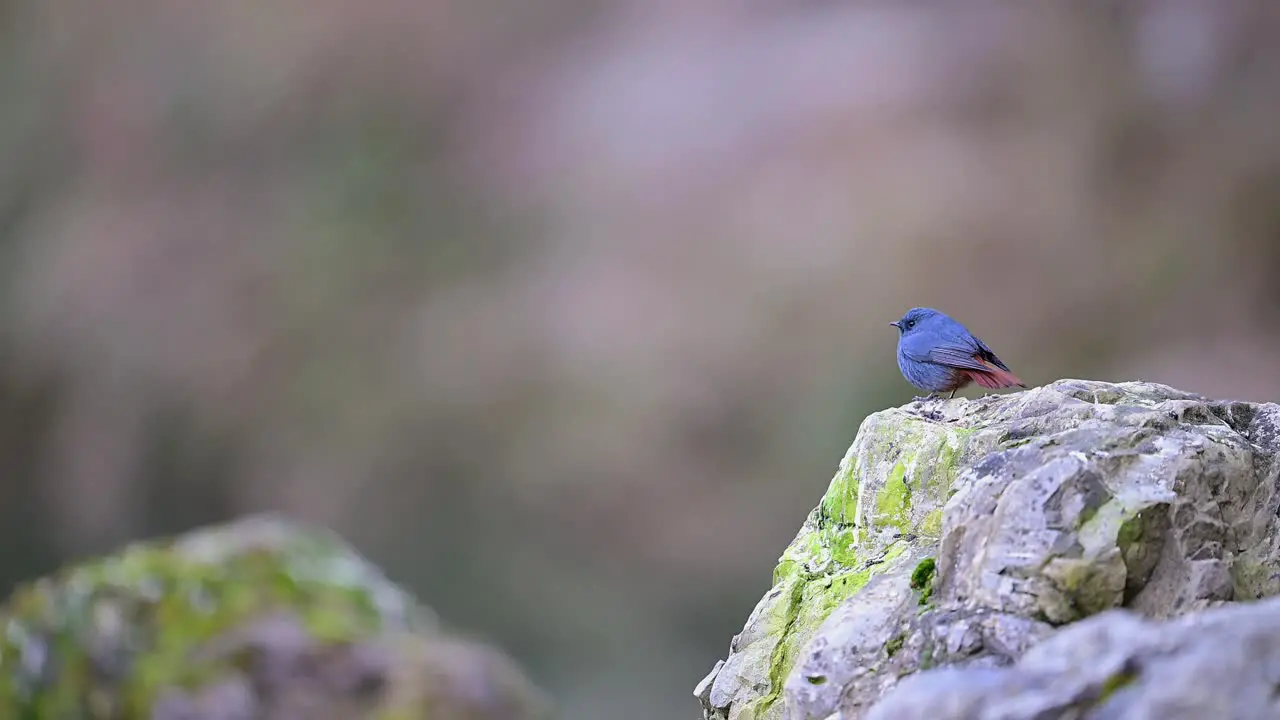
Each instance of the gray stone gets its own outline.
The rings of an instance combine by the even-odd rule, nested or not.
[[[830,486],[774,570],[774,586],[757,606],[725,658],[698,687],[705,718],[811,720],[875,717],[1002,718],[1086,717],[1075,705],[1082,687],[1116,682],[1117,670],[1070,646],[1053,650],[1068,668],[1083,664],[1077,684],[1056,678],[1048,663],[1023,671],[1047,637],[1074,637],[1056,629],[1098,617],[1116,638],[1151,634],[1141,620],[1111,613],[1122,606],[1151,619],[1172,618],[1276,594],[1280,587],[1280,494],[1277,490],[1280,406],[1214,401],[1157,384],[1067,380],[1005,396],[920,402],[867,417]],[[895,691],[896,687],[926,682],[929,696]]]
[[[1084,720],[1261,720],[1280,716],[1280,628],[1280,598],[1246,604],[1234,604],[1163,622],[1146,621],[1133,611],[1113,610],[1073,624],[1030,650],[1011,668],[977,670],[954,668],[923,672],[904,680],[865,715],[866,720],[1034,720],[1045,718],[1076,718]]]

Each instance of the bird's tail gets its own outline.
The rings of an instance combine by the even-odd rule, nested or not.
[[[993,367],[988,370],[967,370],[968,374],[977,385],[990,389],[998,389],[1012,387],[1027,387],[1024,383],[1010,371]]]

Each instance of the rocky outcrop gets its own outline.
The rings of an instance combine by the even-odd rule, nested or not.
[[[1111,610],[1069,626],[1027,652],[1010,668],[948,668],[919,673],[902,680],[865,717],[869,720],[985,720],[989,718],[1074,718],[1093,720],[1261,720],[1280,717],[1280,670],[1280,598],[1207,610],[1162,623],[1149,622],[1133,611]]]
[[[109,558],[73,567],[20,588],[0,611],[0,718],[150,718],[154,720],[533,720],[549,717],[550,704],[511,661],[494,648],[444,634],[433,615],[332,534],[264,515],[166,540],[139,544]]]
[[[824,497],[783,554],[774,572],[774,586],[757,605],[723,661],[695,689],[707,719],[1003,718],[1118,717],[1051,703],[1037,688],[1069,692],[1048,677],[1062,662],[1100,651],[1087,640],[1121,625],[1130,636],[1163,637],[1141,621],[1107,611],[1122,607],[1151,620],[1178,617],[1219,605],[1274,595],[1280,587],[1280,531],[1276,452],[1280,447],[1280,405],[1214,401],[1157,384],[1063,380],[1044,387],[1002,396],[920,402],[867,417]],[[1125,661],[1115,675],[1081,674],[1080,693],[1125,687],[1126,708],[1142,707],[1141,685],[1127,681],[1134,663]],[[993,715],[982,698],[1009,682],[1034,699]],[[972,683],[950,716],[927,702],[952,697],[952,685]],[[1178,662],[1201,662],[1188,629]],[[1088,625],[1060,629],[1095,615]],[[1114,653],[1142,653],[1138,645]]]

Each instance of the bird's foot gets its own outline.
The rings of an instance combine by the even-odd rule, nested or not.
[[[926,402],[935,399],[936,396],[933,394],[929,394],[924,396],[917,396],[913,398],[913,402]]]

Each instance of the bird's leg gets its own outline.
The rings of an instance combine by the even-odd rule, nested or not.
[[[957,393],[958,388],[952,390],[950,395],[948,398],[949,400],[954,398],[956,391]]]

